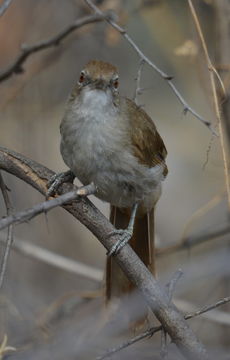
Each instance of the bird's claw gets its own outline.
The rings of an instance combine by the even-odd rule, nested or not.
[[[75,177],[73,173],[70,170],[68,171],[56,174],[53,175],[49,180],[47,186],[48,189],[46,194],[46,198],[48,198],[56,193],[60,185],[66,182],[73,182],[73,181]]]
[[[120,235],[121,237],[112,247],[107,253],[108,256],[111,256],[117,254],[123,246],[124,246],[128,243],[131,238],[133,234],[133,231],[130,229],[119,229],[112,231],[109,235],[109,236],[116,235]]]

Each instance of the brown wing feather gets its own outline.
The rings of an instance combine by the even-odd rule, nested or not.
[[[163,141],[157,130],[155,125],[151,119],[144,110],[137,106],[133,101],[129,99],[125,99],[128,118],[130,119],[131,125],[131,139],[134,153],[141,163],[147,165],[145,166],[153,167],[156,165],[160,164],[164,165],[164,176],[166,176],[168,172],[167,167],[165,163],[165,159],[167,155],[167,151]]]

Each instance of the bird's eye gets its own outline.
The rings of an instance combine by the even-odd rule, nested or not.
[[[119,85],[119,82],[117,78],[115,81],[114,79],[113,85],[115,89],[117,89]]]
[[[82,84],[84,82],[85,78],[85,76],[84,72],[81,72],[79,79],[79,83]]]

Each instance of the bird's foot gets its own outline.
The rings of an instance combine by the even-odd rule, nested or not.
[[[60,185],[66,182],[70,182],[73,183],[75,176],[71,170],[68,170],[68,171],[56,174],[53,175],[48,182],[47,187],[48,189],[46,195],[47,198],[54,195],[57,191]]]
[[[128,243],[131,238],[133,234],[134,224],[136,214],[138,206],[138,203],[135,203],[132,208],[132,210],[130,220],[127,228],[125,229],[117,229],[113,231],[108,235],[110,236],[119,234],[121,237],[112,247],[107,253],[108,256],[114,255],[118,253],[122,247]]]
[[[121,237],[112,247],[107,253],[108,256],[111,256],[117,254],[120,250],[123,247],[128,243],[131,238],[133,234],[133,229],[128,227],[127,229],[117,229],[110,233],[109,236],[116,235],[120,235]]]

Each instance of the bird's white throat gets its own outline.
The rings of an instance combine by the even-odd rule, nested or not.
[[[82,90],[81,94],[82,106],[89,108],[89,107],[94,109],[95,111],[104,109],[108,106],[111,106],[112,100],[112,95],[110,90],[109,89],[106,91],[98,89],[87,89],[87,88]]]

